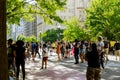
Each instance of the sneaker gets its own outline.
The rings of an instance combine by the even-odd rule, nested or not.
[[[43,69],[43,67],[39,68],[42,69]]]
[[[79,64],[77,62],[73,64]]]
[[[47,69],[47,67],[44,68]]]

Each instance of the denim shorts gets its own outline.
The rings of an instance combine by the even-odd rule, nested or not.
[[[79,54],[81,54],[85,53],[85,49],[79,49]]]

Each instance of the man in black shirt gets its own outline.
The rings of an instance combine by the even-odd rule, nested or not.
[[[116,58],[117,61],[117,55],[119,58],[120,61],[120,44],[117,40],[114,46]]]
[[[14,53],[13,55],[14,47],[12,43],[14,41],[11,39],[9,39],[8,42],[7,55],[8,53],[8,67],[9,71],[11,68],[14,69]]]
[[[79,56],[78,58],[79,54],[79,49],[77,45],[78,45],[78,41],[76,40],[75,39],[74,51],[75,64],[78,64],[79,62]]]
[[[108,60],[109,49],[109,43],[106,39],[104,42],[104,51],[107,62],[109,59]]]
[[[99,62],[100,58],[99,60],[99,54],[97,50],[97,46],[94,42],[91,46],[91,51],[87,53],[86,54],[85,58],[88,63],[87,72],[86,74],[87,80],[100,80],[100,60]]]
[[[16,74],[17,80],[19,79],[20,65],[22,69],[23,79],[24,80],[25,80],[25,48],[23,47],[24,43],[22,40],[18,40],[16,43],[17,46],[14,52],[16,64],[16,68],[17,68]]]

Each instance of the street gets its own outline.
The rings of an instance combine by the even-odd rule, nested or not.
[[[26,80],[86,80],[86,74],[87,62],[84,63],[74,64],[74,57],[71,57],[67,59],[65,59],[61,61],[57,61],[57,56],[54,52],[51,57],[50,54],[48,60],[48,65],[47,69],[42,69],[41,71],[40,67],[41,69],[41,59],[37,58],[36,57],[34,63],[31,59],[31,61],[26,61]],[[115,56],[109,55],[109,60],[104,70],[101,70],[101,80],[120,80],[120,61],[115,61]],[[22,77],[21,73],[20,76]],[[22,80],[21,78],[20,80]]]

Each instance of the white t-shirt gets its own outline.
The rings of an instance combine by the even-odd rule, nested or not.
[[[42,49],[44,50],[42,53],[43,58],[44,57],[48,57],[48,49],[46,48]],[[45,51],[45,52],[44,53],[44,51]]]
[[[104,42],[102,41],[100,42],[98,42],[97,44],[97,48],[100,52],[101,51],[101,47],[104,47]],[[102,53],[104,50],[103,48]]]

